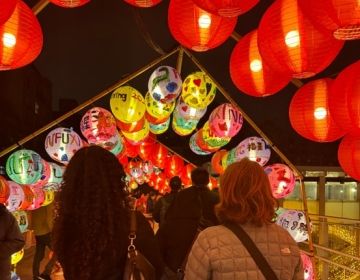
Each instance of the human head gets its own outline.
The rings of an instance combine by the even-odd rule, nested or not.
[[[171,178],[169,184],[172,191],[176,191],[180,190],[180,189],[182,185],[182,184],[181,180],[179,176],[175,176]]]
[[[231,221],[243,224],[249,222],[258,225],[266,224],[272,222],[275,215],[275,208],[277,205],[277,201],[273,196],[268,178],[263,169],[258,163],[251,161],[247,158],[245,158],[240,161],[232,164],[228,166],[224,173],[220,178],[220,186],[219,190],[220,196],[220,202],[216,207],[216,214],[220,222]]]
[[[191,172],[191,176],[192,184],[195,186],[201,187],[205,187],[208,185],[209,181],[209,174],[206,169],[199,167],[197,168],[196,168]]]

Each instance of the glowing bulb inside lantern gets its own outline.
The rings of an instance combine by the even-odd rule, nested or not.
[[[315,119],[320,120],[325,119],[327,115],[327,112],[325,108],[323,107],[319,107],[315,109],[314,114]]]
[[[248,156],[249,160],[254,161],[256,162],[257,156],[256,150],[251,150],[250,152],[249,150],[249,155]]]
[[[285,42],[287,46],[292,48],[297,47],[300,43],[300,39],[299,32],[297,30],[293,30],[293,31],[288,32],[285,37]]]
[[[9,33],[4,33],[3,36],[2,40],[5,47],[7,47],[11,48],[15,46],[16,44],[16,38],[13,34]]]
[[[258,72],[262,70],[262,64],[261,60],[255,59],[253,60],[252,60],[250,64],[250,68],[252,72]]]
[[[132,107],[128,109],[128,114],[129,116],[133,116],[135,112],[134,107],[133,109]]]
[[[196,114],[196,109],[194,108],[190,108],[189,113],[190,116],[194,117]]]
[[[199,27],[201,28],[208,29],[211,24],[211,19],[209,15],[207,14],[203,14],[199,17],[198,21]]]
[[[278,193],[282,193],[282,191],[286,188],[287,184],[286,182],[282,181],[280,181],[278,185],[277,193],[278,191]]]

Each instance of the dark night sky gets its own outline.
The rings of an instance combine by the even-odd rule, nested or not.
[[[167,53],[178,45],[171,36],[167,26],[167,13],[168,1],[164,0],[160,5],[149,9],[135,9],[120,0],[92,0],[88,5],[74,9],[65,9],[49,4],[38,16],[44,35],[44,45],[42,53],[34,63],[40,73],[52,82],[53,108],[57,109],[59,98],[72,98],[81,103],[97,94],[125,76],[142,67],[160,55],[145,42],[137,22],[141,21],[143,26],[156,44]],[[290,100],[297,88],[291,83],[285,89],[273,96],[262,99],[253,98],[240,93],[231,82],[228,67],[230,54],[236,43],[234,39],[230,38],[221,46],[208,52],[195,54],[200,61],[231,95],[241,107],[288,157],[296,165],[337,165],[336,153],[338,143],[321,144],[309,141],[298,135],[291,129],[288,116],[288,108]],[[343,50],[331,66],[314,78],[335,75],[346,66],[360,58],[360,46],[359,41],[347,42]],[[256,7],[246,14],[239,17],[236,32],[243,35],[256,28],[263,13],[272,1],[265,0],[260,2]],[[179,137],[169,131],[158,139],[187,157],[193,156],[188,148],[185,152],[183,147],[187,145],[189,137],[182,138],[183,145],[177,145]],[[257,134],[246,124],[236,138],[225,148],[230,149],[247,136]],[[148,71],[141,77],[130,84],[144,93],[146,89],[147,80],[152,71]],[[196,69],[189,59],[184,58],[183,77]],[[198,163],[208,161],[210,157],[198,158],[192,160]],[[224,98],[219,95],[212,106],[222,103]],[[109,109],[109,96],[101,102]],[[175,66],[176,57],[169,59],[169,65]],[[26,0],[30,7],[38,1]],[[274,161],[278,160],[275,156]]]

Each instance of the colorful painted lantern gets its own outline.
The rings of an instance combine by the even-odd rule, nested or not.
[[[168,130],[170,122],[170,118],[168,118],[164,123],[156,124],[151,124],[153,123],[149,122],[149,129],[151,133],[156,134],[156,135],[165,133]]]
[[[191,119],[187,120],[180,116],[180,114],[175,110],[173,114],[172,123],[172,127],[174,132],[181,136],[185,136],[191,134],[196,128],[199,121],[194,119]]]
[[[201,9],[190,0],[172,0],[170,3],[168,13],[168,23],[171,34],[179,43],[190,49],[200,52],[209,50],[218,46],[227,40],[235,28],[237,21],[237,17],[227,18],[213,14]]]
[[[23,233],[27,230],[28,226],[28,220],[27,213],[25,211],[19,210],[21,211],[16,211],[12,212],[12,213],[16,220],[19,226],[21,233]]]
[[[10,193],[10,189],[9,188],[8,183],[4,177],[0,176],[0,203],[5,203],[9,197]]]
[[[148,93],[145,96],[146,108],[146,112],[152,116],[153,117],[159,120],[159,122],[163,122],[163,120],[169,118],[175,107],[175,101],[174,101],[167,103],[161,103],[160,101],[156,101],[151,95],[152,94]],[[150,122],[157,123],[151,119],[150,118]]]
[[[51,174],[50,166],[48,162],[43,159],[41,159],[42,165],[41,175],[40,179],[35,183],[30,185],[35,188],[40,188],[46,185],[47,184]]]
[[[242,126],[243,122],[243,118],[241,112],[233,105],[229,103],[224,103],[214,109],[210,115],[209,120],[209,125],[211,130],[216,136],[221,137],[234,137],[238,133]]]
[[[257,30],[256,30],[249,33],[239,40],[232,52],[230,60],[230,73],[232,81],[241,92],[256,97],[263,97],[275,94],[286,86],[291,79],[291,75],[289,71],[281,72],[276,71],[269,66],[262,58],[259,52],[258,45],[258,39]]]
[[[90,0],[51,0],[49,1],[56,5],[65,8],[74,8],[79,7],[86,4],[90,2]]]
[[[329,109],[329,90],[333,82],[332,79],[320,79],[312,81],[306,84],[299,89],[292,98],[289,108],[289,114],[290,122],[294,130],[303,137],[316,142],[332,142],[342,137],[346,133],[342,128],[338,126]]]
[[[208,155],[212,153],[207,151],[206,151],[200,148],[197,143],[196,138],[198,137],[197,133],[199,132],[196,132],[190,137],[189,144],[190,149],[196,154],[199,155]]]
[[[17,2],[16,0],[2,0],[1,4],[0,17],[0,25],[4,24],[9,18],[12,14],[16,6]]]
[[[311,259],[308,255],[301,251],[300,250],[300,255],[302,262],[304,273],[304,280],[313,280],[314,278],[314,272],[313,265]]]
[[[229,152],[226,150],[220,150],[216,152],[215,152],[212,157],[211,161],[211,165],[213,173],[218,174],[222,174],[225,170],[224,166],[222,164],[222,157]]]
[[[214,99],[216,94],[216,87],[212,80],[203,72],[196,72],[187,76],[183,83],[182,93],[181,96],[184,102],[188,105],[194,108],[199,109],[203,109],[207,107]]]
[[[174,102],[180,93],[182,88],[182,81],[180,75],[175,68],[168,66],[161,66],[154,70],[149,79],[148,86],[148,91],[153,99],[158,102],[165,103],[165,104]]]
[[[137,121],[130,123],[125,123],[119,120],[116,120],[116,124],[118,128],[122,131],[129,132],[129,133],[136,132],[142,129],[144,125],[145,119],[145,117],[144,117]]]
[[[21,202],[18,208],[18,210],[26,210],[30,207],[32,203],[34,198],[34,194],[32,188],[28,185],[23,185],[21,186],[24,194],[24,198]]]
[[[149,136],[149,131],[150,133],[149,126],[149,122],[146,120],[145,120],[143,128],[141,130],[134,132],[131,133],[123,132],[124,137],[131,143],[135,145],[137,145],[141,143],[145,138]]]
[[[21,203],[24,199],[24,192],[21,186],[18,184],[12,181],[8,181],[9,191],[10,189],[10,194],[5,204],[6,208],[11,212],[16,211],[19,207]]]
[[[180,97],[177,102],[174,114],[175,114],[176,111],[178,115],[186,120],[195,120],[197,121],[201,119],[205,114],[207,110],[207,107],[200,109],[195,108],[190,106],[184,102],[182,98]]]
[[[356,180],[360,181],[360,134],[358,130],[357,133],[350,133],[344,136],[339,145],[338,150],[338,160],[340,165],[345,172]]]
[[[246,157],[253,161],[257,162],[258,163],[262,166],[263,166],[267,163],[270,158],[271,154],[271,149],[267,142],[262,138],[261,137],[257,137],[253,136],[255,137],[249,137],[240,142],[236,148],[234,149],[235,153],[235,161],[239,161],[243,158]]]
[[[34,197],[32,203],[28,208],[28,210],[33,210],[37,209],[41,207],[45,199],[45,195],[43,189],[35,188],[37,189],[32,189],[33,193],[34,193]]]
[[[29,64],[35,60],[41,52],[43,44],[43,39],[41,27],[36,17],[30,8],[22,1],[16,1],[16,6],[11,15],[6,22],[0,25],[0,50],[1,48],[0,57],[0,70],[4,70],[15,69]],[[1,12],[3,11],[3,7],[1,3]]]
[[[60,127],[62,128],[57,128],[51,131],[47,136],[45,140],[45,149],[48,154],[52,159],[64,164],[68,163],[77,150],[79,150],[83,145],[82,139],[80,137],[76,132],[68,128],[64,128]]]
[[[330,32],[325,32],[316,28],[307,17],[304,16],[300,8],[297,0],[278,0],[271,5],[262,17],[258,30],[258,45],[261,56],[265,62],[278,72],[290,72],[294,78],[308,78],[313,76],[325,69],[333,61],[340,51],[343,46],[343,42],[335,39]]]
[[[218,15],[224,17],[236,17],[240,15],[245,13],[254,7],[260,0],[226,0],[228,1],[220,0],[194,0],[194,3],[202,9],[206,10],[210,13]]]
[[[50,204],[54,201],[55,195],[55,191],[51,189],[47,189],[49,190],[43,190],[44,192],[44,200],[42,204],[42,206],[46,206]]]
[[[24,249],[21,249],[21,250],[11,255],[11,264],[14,265],[15,265],[23,258],[24,254]]]
[[[131,123],[140,120],[144,116],[146,108],[144,99],[140,92],[134,88],[129,86],[123,86],[116,89],[112,94],[110,100],[110,104],[111,110],[115,117],[119,120],[126,123]]]
[[[127,3],[132,5],[136,7],[145,8],[153,7],[161,2],[161,0],[123,0]]]
[[[50,168],[50,177],[46,186],[44,187],[47,189],[54,189],[55,191],[59,190],[63,179],[64,168],[55,163],[49,162]]]
[[[207,146],[208,144],[208,149],[212,151],[216,150],[223,146],[227,144],[231,141],[231,137],[225,136],[220,137],[215,134],[210,127],[209,122],[208,120],[204,125],[203,128],[198,131],[199,137],[197,142],[199,145],[199,140],[201,140],[206,143]]]
[[[295,177],[293,172],[287,165],[281,164],[274,164],[267,166],[263,169],[268,176],[270,183],[272,191],[273,196],[276,198],[283,198],[289,195],[294,190],[295,184]]]
[[[307,228],[305,215],[302,211],[294,210],[287,210],[282,214],[278,217],[276,223],[282,227],[287,230],[297,243],[298,242],[302,242],[307,240],[308,238],[308,232]]]
[[[22,149],[15,152],[10,155],[6,162],[6,172],[9,177],[15,182],[21,184],[32,184],[37,182],[41,177],[41,173],[43,168],[40,155],[35,152],[31,150]]]

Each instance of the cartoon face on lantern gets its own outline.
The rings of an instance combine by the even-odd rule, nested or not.
[[[287,230],[297,243],[298,242],[302,242],[308,239],[308,233],[307,229],[305,216],[303,212],[302,211],[292,210],[286,210],[285,212],[278,216],[276,223],[282,227]]]
[[[243,118],[241,113],[236,107],[229,103],[226,103],[221,105],[214,109],[209,118],[209,122],[210,128],[216,136],[221,137],[234,137],[238,133],[241,128],[243,124]]]
[[[182,81],[180,76],[176,69],[168,66],[160,66],[152,73],[149,79],[148,84],[148,91],[151,95],[153,99],[159,102],[164,103],[171,103],[177,98],[181,91]]]
[[[113,116],[110,112],[103,108],[99,107],[95,107],[87,111],[82,118],[80,125],[80,129],[83,135],[87,140],[91,144],[96,144],[99,142],[105,142],[117,133],[115,120]]]
[[[203,72],[196,72],[191,74],[185,79],[183,83],[182,92],[181,96],[185,103],[194,108],[199,109],[203,109],[207,107],[211,103],[215,97],[216,91],[216,87],[212,80]]]
[[[300,256],[302,261],[304,273],[304,280],[310,280],[314,279],[314,274],[313,265],[310,257],[306,254],[302,252],[300,252]]]
[[[16,211],[19,207],[21,203],[24,199],[24,192],[21,186],[16,183],[12,181],[8,181],[8,185],[10,190],[10,194],[8,199],[6,203],[5,204],[7,209],[11,212]]]
[[[185,103],[181,97],[180,97],[176,105],[175,109],[181,117],[187,120],[200,120],[205,114],[207,110],[207,107],[203,108],[196,108],[192,107]]]
[[[41,177],[41,173],[43,168],[40,155],[35,152],[31,150],[22,149],[15,152],[11,154],[6,163],[6,172],[9,177],[15,182],[21,184],[32,184],[38,181]]]
[[[27,230],[28,226],[28,220],[27,215],[25,211],[19,210],[21,211],[16,211],[12,212],[13,215],[17,221],[18,224],[20,229],[21,233],[23,233]]]
[[[116,89],[112,94],[110,100],[110,104],[111,110],[115,117],[121,121],[127,123],[131,123],[140,120],[144,116],[146,108],[144,99],[140,92],[133,88],[129,86],[123,86]]]
[[[6,180],[6,179],[1,176],[0,177],[0,203],[5,203],[7,200],[9,196],[10,192],[8,184]]]
[[[270,183],[273,195],[276,198],[281,198],[285,197],[291,193],[294,189],[295,185],[295,177],[291,169],[287,166],[283,164],[275,164],[267,166],[263,169],[268,176]]]
[[[52,159],[64,164],[67,164],[78,149],[79,150],[83,145],[83,141],[77,133],[71,129],[67,128],[56,128],[50,132],[47,136],[45,140],[45,149],[48,154]]]
[[[240,161],[242,158],[246,157],[252,161],[254,161],[263,166],[267,163],[271,155],[271,151],[270,147],[266,141],[263,138],[259,137],[249,137],[240,142],[236,148],[234,148],[234,156],[236,161]]]

